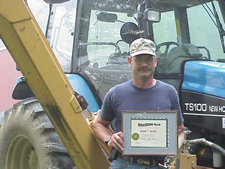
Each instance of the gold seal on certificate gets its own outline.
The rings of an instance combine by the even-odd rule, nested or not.
[[[164,118],[165,119],[143,118],[145,119],[139,118],[131,118],[131,147],[161,147],[165,148],[168,147],[168,132],[167,128],[168,124],[168,119]]]

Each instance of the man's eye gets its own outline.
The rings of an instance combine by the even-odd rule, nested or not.
[[[139,61],[142,61],[142,58],[138,58],[135,60]]]

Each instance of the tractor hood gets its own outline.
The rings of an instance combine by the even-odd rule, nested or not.
[[[208,61],[187,61],[184,67],[184,76],[182,88],[184,90],[195,91],[200,93],[207,94],[215,96],[224,98],[225,96],[225,87],[224,89],[225,83],[225,64],[223,63]]]

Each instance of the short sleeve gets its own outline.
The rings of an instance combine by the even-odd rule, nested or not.
[[[178,110],[177,119],[177,121],[178,125],[182,123],[183,123],[184,120],[182,114],[181,110],[178,96],[177,91],[173,88],[174,89],[173,92],[173,103],[172,110]]]
[[[113,104],[114,98],[113,99],[114,95],[114,92],[115,88],[111,88],[107,94],[105,95],[101,109],[100,114],[101,118],[106,121],[111,121],[115,118],[114,107],[113,108],[114,102]]]

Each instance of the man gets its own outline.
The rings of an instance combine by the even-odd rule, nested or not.
[[[93,129],[96,136],[100,141],[105,142],[109,146],[119,151],[119,152],[123,151],[124,145],[124,135],[121,130],[121,112],[125,110],[178,110],[178,133],[182,132],[184,128],[182,116],[177,93],[174,87],[170,85],[160,81],[153,78],[156,66],[157,66],[157,58],[155,53],[156,47],[154,43],[150,40],[141,38],[134,41],[133,42],[130,47],[130,57],[128,57],[128,63],[132,69],[132,75],[133,79],[129,81],[116,86],[111,89],[106,95],[104,99],[101,111],[93,125]],[[119,155],[118,159],[113,161],[111,168],[125,168],[134,169],[140,168],[143,166],[138,165],[136,161],[135,157],[125,156]],[[109,125],[115,118],[115,134],[111,135],[108,130]],[[146,165],[142,168],[155,168],[148,165],[147,167]]]

